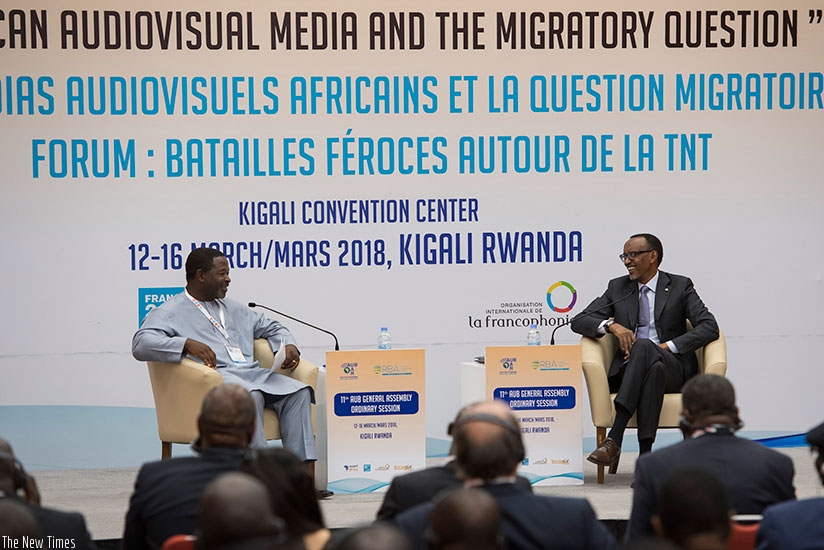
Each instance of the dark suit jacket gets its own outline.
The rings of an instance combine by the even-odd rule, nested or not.
[[[73,541],[71,543],[65,543],[65,547],[83,550],[96,548],[92,541],[83,514],[76,512],[66,512],[40,506],[33,506],[29,504],[22,498],[16,495],[8,495],[4,498],[13,499],[27,507],[36,518],[40,528],[42,537],[45,541],[44,548],[49,548],[49,535],[58,539]],[[60,543],[52,541],[51,547],[53,548]]]
[[[381,507],[377,513],[377,520],[390,520],[394,518],[400,513],[420,504],[431,501],[441,492],[462,487],[464,481],[457,477],[456,464],[454,460],[442,466],[430,468],[395,477],[392,481],[386,493]],[[528,479],[522,476],[518,476],[515,481],[518,486],[530,492],[532,491],[531,485]]]
[[[765,512],[759,527],[756,542],[756,550],[780,550],[791,549],[804,550],[824,547],[824,498],[813,498],[794,502],[786,502],[769,507]]]
[[[676,355],[684,370],[687,378],[698,372],[697,359],[694,352],[718,338],[718,326],[714,317],[699,297],[690,279],[680,275],[670,274],[659,270],[659,277],[655,295],[654,318],[657,332],[661,342],[672,341],[679,351]],[[572,320],[571,327],[574,332],[593,338],[599,338],[598,327],[603,320],[613,318],[615,322],[631,330],[635,330],[638,320],[639,293],[637,281],[632,281],[626,275],[610,281],[604,294],[596,299]],[[612,361],[608,375],[612,376],[618,372],[623,362],[623,356],[619,349]],[[694,328],[688,333],[686,323],[688,319]]]
[[[794,468],[790,458],[757,442],[738,437],[729,432],[712,434],[708,433],[639,457],[636,464],[632,510],[627,533],[627,539],[652,535],[650,516],[658,512],[658,494],[662,485],[670,476],[684,469],[701,469],[715,475],[726,487],[730,505],[737,514],[761,514],[769,505],[796,498],[793,484]]]
[[[239,466],[245,451],[237,448],[208,448],[200,456],[175,458],[144,464],[138,473],[126,517],[122,545],[123,549],[154,548],[159,549],[167,538],[176,534],[192,534],[196,527],[199,510],[199,499],[206,485],[223,473],[236,470]]]
[[[579,549],[608,550],[615,547],[615,539],[596,517],[594,511],[587,500],[576,498],[554,497],[533,494],[511,483],[481,485],[497,501],[501,515],[501,529],[506,548],[511,550],[550,549]],[[413,540],[413,548],[425,549],[423,536],[427,526],[429,515],[434,505],[427,503],[415,507],[397,516],[395,523]]]

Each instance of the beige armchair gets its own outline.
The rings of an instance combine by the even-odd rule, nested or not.
[[[592,421],[596,429],[597,446],[601,444],[606,437],[607,429],[612,426],[615,415],[614,403],[615,393],[610,393],[607,375],[610,364],[616,350],[617,339],[610,333],[598,339],[582,337],[582,363],[590,404]],[[727,367],[726,354],[726,342],[723,334],[719,329],[719,338],[696,352],[700,372],[725,376]],[[681,393],[665,394],[658,425],[660,428],[677,428],[681,414]],[[604,481],[604,466],[598,466],[597,482],[601,485]],[[627,427],[637,427],[637,419],[634,414]],[[617,473],[617,463],[610,467],[610,474]]]
[[[218,372],[188,358],[179,363],[148,362],[148,366],[155,403],[159,436],[162,443],[162,459],[170,458],[172,443],[189,444],[198,437],[197,421],[202,401],[207,392],[215,386],[223,383],[223,379]],[[318,366],[301,357],[299,365],[292,373],[288,375],[309,385],[317,391]],[[267,340],[259,339],[254,341],[254,356],[263,368],[271,368],[274,362],[274,355]],[[280,439],[281,435],[277,415],[271,410],[267,408],[264,412],[264,431],[267,439]],[[312,405],[312,420],[315,427],[315,406]]]

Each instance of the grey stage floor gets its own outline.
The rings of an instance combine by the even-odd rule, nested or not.
[[[123,522],[136,471],[135,467],[126,469],[42,471],[35,473],[44,505],[60,509],[80,511],[84,514],[93,538],[97,540],[121,538]],[[632,495],[630,485],[637,453],[624,453],[618,473],[606,476],[605,485],[596,485],[596,468],[584,460],[585,485],[556,487],[536,487],[536,493],[588,498],[601,519],[628,519]],[[382,500],[382,493],[349,495],[336,495],[322,502],[322,509],[328,525],[333,528],[348,527],[371,522]],[[795,484],[798,499],[824,495],[820,481],[814,471],[813,460],[808,448],[780,449],[794,460],[796,471]],[[429,459],[428,465],[442,464],[443,459]]]

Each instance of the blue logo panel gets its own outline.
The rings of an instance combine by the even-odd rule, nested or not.
[[[159,287],[155,288],[138,288],[138,311],[139,317],[138,322],[138,326],[140,326],[148,312],[164,303],[172,297],[183,292],[185,287]]]
[[[419,396],[417,391],[395,391],[390,392],[339,393],[335,395],[334,402],[335,415],[340,417],[353,416],[392,415],[411,415],[419,413]]]
[[[574,387],[566,386],[549,386],[547,387],[512,387],[496,388],[493,395],[495,399],[502,400],[513,410],[565,410],[574,409],[576,402],[576,393]]]

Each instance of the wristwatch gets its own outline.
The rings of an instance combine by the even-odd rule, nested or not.
[[[614,325],[614,321],[613,319],[609,319],[604,323],[603,327],[606,333],[608,333],[610,332],[609,328],[613,323]]]

